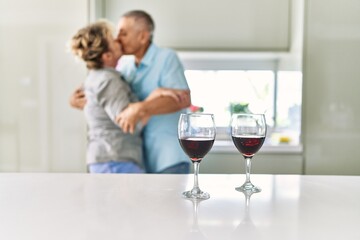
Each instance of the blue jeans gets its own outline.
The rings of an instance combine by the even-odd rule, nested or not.
[[[162,171],[161,171],[158,173],[165,174],[188,174],[190,171],[190,163],[183,162],[178,164],[177,164],[167,168]]]
[[[90,174],[91,173],[144,173],[144,169],[143,169],[135,163],[133,162],[126,162],[108,161],[110,162],[101,163],[97,163],[91,164],[88,166]]]

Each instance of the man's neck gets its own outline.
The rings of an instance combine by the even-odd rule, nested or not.
[[[135,55],[135,65],[138,66],[139,66],[139,65],[141,61],[144,57],[146,53],[149,48],[151,43],[146,44],[143,48],[139,49],[139,50]]]

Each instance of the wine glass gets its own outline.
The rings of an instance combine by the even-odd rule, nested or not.
[[[246,175],[246,179],[245,183],[241,186],[235,189],[242,192],[248,191],[253,192],[260,192],[261,189],[253,185],[250,180],[251,161],[253,156],[255,155],[262,146],[265,140],[266,134],[266,123],[264,114],[233,114],[231,124],[231,129],[232,139],[234,143],[239,152],[243,155],[245,159]]]
[[[183,196],[188,199],[207,199],[210,197],[209,193],[201,191],[199,187],[198,181],[199,167],[200,163],[204,157],[211,149],[215,140],[216,130],[213,114],[199,113],[189,113],[185,114],[181,114],[178,124],[178,136],[180,144],[185,153],[188,155],[193,164],[194,168],[194,185],[192,190],[184,192]]]

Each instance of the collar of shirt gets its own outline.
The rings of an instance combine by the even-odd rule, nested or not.
[[[152,63],[155,56],[155,54],[157,50],[158,47],[153,43],[151,43],[144,56],[139,65],[139,67],[144,66],[148,66],[152,64],[150,63]]]

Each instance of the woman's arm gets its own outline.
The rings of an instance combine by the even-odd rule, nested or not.
[[[118,125],[122,128],[124,132],[128,132],[133,133],[133,132],[138,121],[142,119],[147,119],[154,115],[164,114],[176,112],[191,105],[190,90],[181,90],[173,89],[161,88],[156,90],[152,93],[144,101],[135,103],[131,103],[116,117],[116,121]]]

